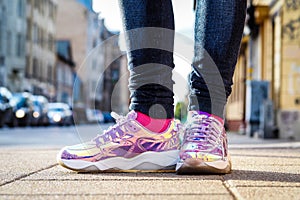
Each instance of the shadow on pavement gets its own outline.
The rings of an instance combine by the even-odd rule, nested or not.
[[[300,174],[289,173],[275,172],[260,171],[240,170],[233,170],[231,174],[229,174],[225,175],[225,179],[228,180],[247,180],[258,181],[281,182],[300,183]],[[281,167],[285,167],[283,166],[278,166]]]

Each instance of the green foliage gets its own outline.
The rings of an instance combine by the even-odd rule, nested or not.
[[[186,121],[187,113],[187,105],[183,102],[177,102],[176,106],[175,107],[175,118],[181,120],[181,122],[182,122]]]

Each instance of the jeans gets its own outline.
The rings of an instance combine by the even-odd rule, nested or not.
[[[174,67],[173,57],[174,43],[174,18],[172,4],[171,0],[119,0],[123,17],[128,56],[128,61],[130,74],[129,83],[130,96],[131,100],[130,109],[144,113],[154,118],[174,118],[174,108],[172,71]],[[196,6],[195,34],[194,43],[194,57],[192,65],[193,69],[189,77],[190,92],[189,97],[190,102],[189,106],[189,110],[199,110],[217,115],[223,117],[225,104],[231,92],[232,80],[237,59],[242,36],[246,12],[246,0],[198,0]]]

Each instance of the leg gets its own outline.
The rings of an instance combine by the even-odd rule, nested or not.
[[[191,88],[190,101],[190,110],[200,110],[205,112],[212,113],[222,118],[226,101],[231,92],[232,80],[239,50],[245,20],[246,2],[245,0],[222,0],[218,1],[210,0],[198,0],[196,8],[195,37],[195,52],[193,64],[193,70],[190,76],[190,84]]]
[[[226,133],[224,129],[223,113],[227,99],[231,92],[232,78],[237,58],[244,25],[246,6],[246,0],[222,0],[218,1],[212,0],[198,0],[196,8],[195,39],[195,52],[193,64],[193,70],[190,76],[190,85],[191,89],[190,100],[190,111],[188,117],[184,140],[180,152],[180,160],[177,164],[176,169],[179,174],[184,174],[189,173],[196,174],[211,173],[222,174],[231,172],[231,162],[228,154],[228,150]]]
[[[129,83],[131,102],[130,109],[146,114],[154,118],[174,118],[172,69],[174,68],[173,59],[174,27],[174,18],[171,0],[120,0],[123,16],[124,24],[124,28],[126,32],[127,48],[130,74]],[[147,29],[147,27],[157,27],[153,29]],[[149,48],[149,43],[152,48]]]

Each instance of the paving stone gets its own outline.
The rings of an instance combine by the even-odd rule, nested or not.
[[[56,155],[59,149],[21,149],[11,148],[1,149],[0,185],[6,183],[0,187],[0,199],[144,199],[142,200],[152,199],[233,199],[224,185],[222,181],[225,180],[233,194],[246,199],[299,199],[300,193],[300,149],[231,149],[233,168],[233,173],[223,176],[214,175],[208,176],[180,176],[173,173],[100,173],[96,174],[78,173],[68,170],[60,166],[56,165]]]
[[[237,189],[243,198],[251,200],[255,199],[266,200],[272,199],[273,200],[280,200],[284,199],[289,200],[299,200],[300,194],[300,188],[298,187],[237,187]]]
[[[165,195],[9,195],[11,196],[6,195],[0,196],[0,198],[2,198],[8,200],[30,200],[34,199],[45,200],[62,199],[67,200],[86,200],[84,199],[93,200],[93,199],[100,200],[109,200],[113,199],[132,200],[155,200],[159,199],[170,200],[184,200],[191,199],[212,200],[233,200],[233,197],[227,194],[217,195],[211,194],[203,195],[199,194],[195,195],[182,194],[184,195],[179,194],[173,195],[167,194]]]
[[[0,173],[0,185],[8,181],[13,180],[21,176],[25,176],[25,175],[50,166],[57,163],[55,157],[56,155],[56,151],[39,150],[17,149],[1,149],[1,153],[0,158],[1,162]]]
[[[272,157],[277,156],[283,158],[289,157],[293,157],[300,158],[300,149],[287,148],[285,149],[230,149],[230,154],[233,155],[245,156],[245,157],[253,155],[253,156],[264,157]]]
[[[31,175],[25,178],[25,180],[134,180],[180,180],[178,181],[185,180],[221,180],[221,176],[217,175],[198,176],[196,175],[177,175],[174,173],[78,173],[64,168],[60,166],[55,166],[55,167],[41,171],[37,173]]]
[[[78,195],[82,194],[99,195],[116,194],[120,195],[128,194],[133,195],[137,194],[158,195],[164,195],[168,194],[172,195],[181,194],[214,194],[219,195],[228,194],[227,189],[223,185],[221,181],[213,180],[184,180],[180,181],[176,180],[175,181],[169,180],[152,180],[148,181],[144,180],[138,181],[125,180],[113,181],[93,181],[85,180],[87,181],[80,180],[82,181],[17,181],[0,187],[0,194],[20,194],[38,194],[42,195],[49,194],[59,194]]]

